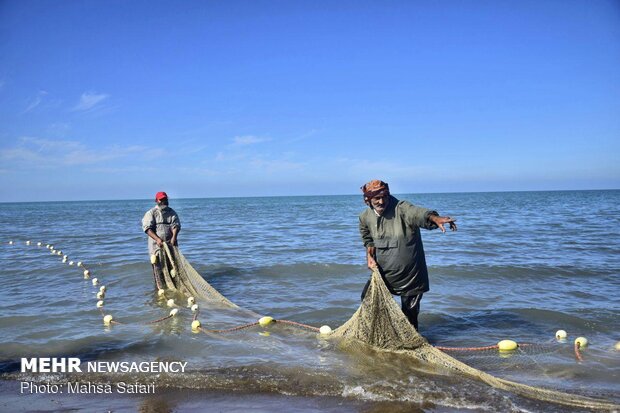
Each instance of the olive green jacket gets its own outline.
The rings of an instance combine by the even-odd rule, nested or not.
[[[423,293],[429,290],[428,272],[419,228],[434,229],[438,226],[428,219],[430,215],[437,215],[436,211],[416,206],[407,201],[401,201],[390,195],[389,205],[382,215],[378,216],[372,208],[365,209],[359,216],[359,229],[365,247],[376,247],[375,259],[385,279],[390,290],[393,294],[409,296]]]

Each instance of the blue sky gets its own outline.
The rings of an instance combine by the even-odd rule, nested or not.
[[[162,189],[172,197],[355,194],[364,182],[378,177],[389,182],[394,192],[445,192],[620,188],[620,3],[616,1],[248,1],[59,1],[6,0],[0,2],[0,177],[4,201],[25,201],[150,198]]]

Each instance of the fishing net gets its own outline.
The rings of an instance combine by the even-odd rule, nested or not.
[[[240,308],[230,301],[209,284],[191,265],[176,246],[171,248],[164,242],[163,247],[158,250],[158,259],[162,268],[165,282],[168,289],[175,291],[177,290],[186,295],[201,298],[211,303],[220,304],[226,307],[235,308]]]
[[[332,332],[331,337],[340,338],[341,347],[350,347],[371,346],[377,349],[405,354],[423,362],[449,369],[480,380],[496,388],[508,391],[533,399],[588,409],[609,410],[618,410],[620,407],[604,400],[569,394],[558,391],[530,386],[498,378],[461,362],[429,344],[427,340],[415,330],[393,298],[377,269],[372,273],[370,286],[360,306],[349,320]],[[190,264],[176,247],[170,248],[166,245],[160,252],[159,258],[163,261],[166,284],[169,288],[224,306],[238,308],[235,304],[228,300],[209,284]]]
[[[387,288],[379,272],[375,269],[371,277],[371,284],[360,306],[350,319],[334,331],[332,336],[348,339],[344,342],[344,346],[370,345],[379,349],[403,353],[433,365],[438,365],[477,378],[494,387],[539,400],[585,408],[608,410],[616,409],[620,407],[606,401],[569,394],[553,390],[534,387],[498,378],[463,363],[430,345],[425,338],[418,333],[409,322]]]

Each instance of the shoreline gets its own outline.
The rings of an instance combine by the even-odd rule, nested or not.
[[[347,412],[373,413],[402,412],[419,413],[425,411],[414,403],[379,401],[367,401],[343,397],[325,396],[294,396],[276,393],[254,393],[241,390],[232,392],[186,389],[159,389],[153,394],[116,394],[98,393],[82,394],[78,393],[34,394],[20,394],[20,381],[0,379],[0,411],[27,412],[31,411],[44,412],[70,411],[149,412],[153,413],[176,412],[241,412],[270,413],[281,411],[304,413],[317,412],[330,412],[334,413]]]

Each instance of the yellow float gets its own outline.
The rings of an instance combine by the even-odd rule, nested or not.
[[[513,351],[517,349],[518,345],[515,341],[511,340],[501,340],[497,345],[499,350],[502,351]]]
[[[258,322],[260,326],[265,327],[272,323],[274,321],[273,317],[268,316],[264,316],[258,320]]]

